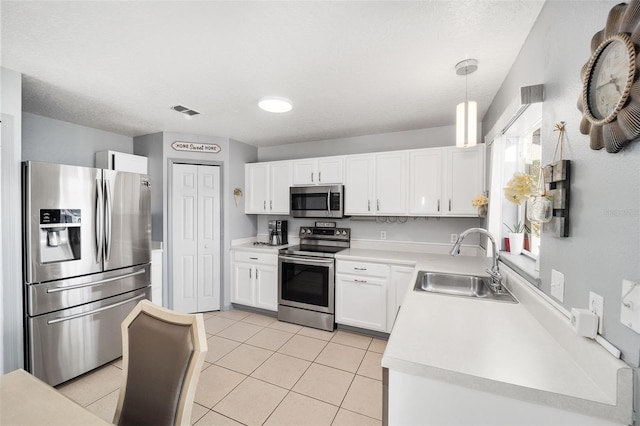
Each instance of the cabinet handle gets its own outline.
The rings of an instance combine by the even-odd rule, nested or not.
[[[321,172],[322,171],[318,172],[318,181],[321,182]]]
[[[380,202],[378,198],[377,200],[377,211],[381,210],[380,209]]]
[[[368,202],[368,206],[367,210],[370,211],[371,211],[371,203],[369,199]]]
[[[354,267],[354,270],[365,271],[368,269],[366,268],[362,268]]]
[[[437,204],[437,210],[439,213],[440,209],[440,199],[438,199]]]
[[[258,260],[258,258],[256,257],[250,257],[251,260]]]
[[[449,213],[451,210],[451,203],[452,203],[450,198],[449,201]]]
[[[267,211],[266,210],[266,200],[264,200],[263,203],[263,210]]]
[[[273,202],[274,201],[270,200],[270,210],[273,210]]]
[[[361,283],[367,283],[367,281],[366,280],[362,280],[354,279],[354,282]]]
[[[260,270],[256,269],[256,273],[255,276],[256,274],[256,279],[259,279],[259,271]]]
[[[252,277],[252,268],[250,268],[249,273],[250,280]]]
[[[311,172],[311,182],[314,182],[314,172]]]

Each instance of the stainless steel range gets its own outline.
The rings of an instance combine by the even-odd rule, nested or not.
[[[301,227],[299,233],[300,245],[284,248],[279,251],[278,319],[284,321],[331,331],[335,328],[335,254],[350,247],[350,229],[330,227],[332,223],[324,223],[325,226],[307,227]]]

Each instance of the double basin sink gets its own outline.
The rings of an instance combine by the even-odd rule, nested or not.
[[[497,293],[491,287],[491,278],[484,276],[462,275],[441,273],[425,271],[419,271],[416,282],[414,287],[414,291],[421,291],[446,295],[464,297],[482,300],[488,300],[512,303],[519,303],[505,288],[504,292]]]

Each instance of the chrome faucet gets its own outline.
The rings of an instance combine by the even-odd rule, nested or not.
[[[466,236],[472,233],[479,233],[488,237],[492,244],[493,254],[493,266],[485,271],[491,276],[491,287],[494,292],[498,294],[501,294],[506,292],[502,285],[502,276],[499,271],[498,261],[499,259],[499,252],[497,248],[495,240],[491,233],[485,229],[481,228],[469,228],[460,234],[449,254],[453,256],[456,256],[460,254],[460,247],[462,242]]]

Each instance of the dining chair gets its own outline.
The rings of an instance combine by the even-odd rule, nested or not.
[[[122,426],[131,425],[189,425],[197,383],[208,347],[202,314],[180,314],[156,305],[147,300],[142,300],[124,320],[121,326],[123,347],[123,374],[119,397],[113,423]]]

